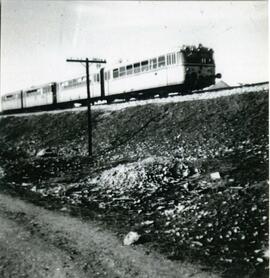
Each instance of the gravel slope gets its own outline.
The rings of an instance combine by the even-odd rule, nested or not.
[[[33,198],[38,199],[45,206],[63,207],[72,204],[78,209],[84,209],[88,214],[97,213],[112,230],[117,231],[119,238],[130,231],[135,229],[141,233],[147,233],[146,242],[150,241],[161,251],[171,258],[199,262],[205,261],[213,269],[218,268],[223,270],[223,277],[267,277],[268,254],[268,211],[269,196],[268,183],[268,109],[268,85],[211,92],[205,94],[107,106],[97,106],[93,113],[93,142],[94,162],[87,160],[87,119],[85,111],[67,111],[59,113],[47,113],[17,117],[9,116],[0,119],[0,163],[0,190],[5,185],[6,190],[25,197],[33,202]],[[212,180],[210,175],[214,172],[220,173],[220,179]]]

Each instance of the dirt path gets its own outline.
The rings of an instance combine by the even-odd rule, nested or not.
[[[153,252],[149,253],[143,246],[123,246],[120,240],[110,233],[104,230],[95,223],[82,221],[81,219],[75,218],[63,213],[52,212],[17,199],[4,195],[0,194],[0,277],[41,277],[60,278],[65,277],[69,278],[74,277],[78,278],[83,277],[108,277],[112,278],[117,277],[149,277],[153,278],[164,277],[214,277],[219,277],[203,271],[198,267],[178,262],[172,262],[166,259],[159,254]]]

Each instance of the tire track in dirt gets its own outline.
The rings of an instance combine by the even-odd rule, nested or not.
[[[104,230],[94,222],[85,222],[80,219],[59,213],[47,210],[8,196],[0,194],[0,221],[1,225],[0,234],[0,276],[4,278],[7,277],[65,277],[69,278],[76,277],[108,277],[112,278],[121,277],[143,277],[147,278],[170,277],[199,277],[201,278],[208,277],[216,278],[218,275],[208,273],[202,270],[197,266],[184,263],[169,261],[159,254],[153,252],[149,253],[146,249],[141,246],[123,246],[121,242],[112,234]]]
[[[80,268],[73,263],[71,257],[52,245],[47,243],[36,235],[35,236],[31,230],[26,229],[17,223],[0,216],[1,229],[0,230],[0,277],[4,278],[7,277],[29,277],[33,278],[38,277],[43,277],[62,278],[88,277],[80,269]]]

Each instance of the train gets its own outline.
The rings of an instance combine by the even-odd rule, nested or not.
[[[157,56],[126,63],[120,62],[117,64],[104,66],[96,69],[91,73],[89,78],[90,96],[90,102],[93,104],[99,101],[105,101],[111,103],[117,99],[128,101],[133,98],[138,99],[145,99],[157,96],[165,97],[172,92],[176,92],[179,94],[187,94],[195,90],[199,90],[215,84],[215,79],[221,77],[221,74],[216,74],[215,69],[214,53],[213,49],[205,47],[200,44],[197,46],[182,46],[182,47]],[[80,105],[87,105],[86,75],[80,77],[60,82],[53,82],[7,94],[1,97],[3,113],[9,113],[33,111],[38,111],[72,107],[77,104]]]

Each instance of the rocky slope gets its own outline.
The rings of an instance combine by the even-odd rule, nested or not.
[[[132,230],[138,232],[141,236],[139,242],[151,244],[173,259],[200,261],[215,268],[223,269],[223,277],[262,277],[267,274],[268,210],[268,111],[268,86],[257,87],[226,96],[205,98],[201,97],[192,101],[174,101],[173,98],[137,106],[129,105],[115,109],[116,105],[106,108],[97,106],[93,112],[93,162],[87,158],[87,123],[86,114],[84,110],[16,117],[2,117],[0,124],[0,136],[1,178],[2,190],[16,192],[51,205],[60,201],[61,206],[69,206],[79,208],[85,213],[101,219],[111,228],[117,230],[120,236]]]

